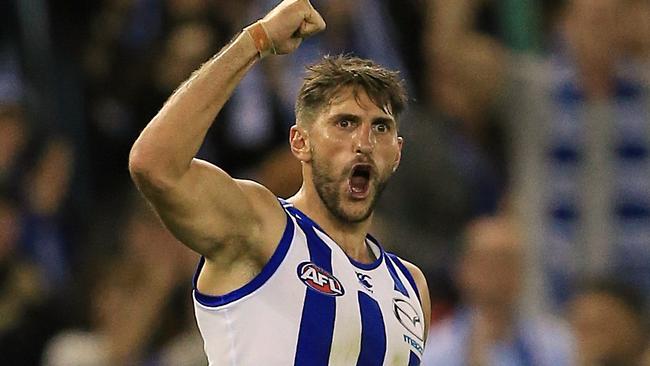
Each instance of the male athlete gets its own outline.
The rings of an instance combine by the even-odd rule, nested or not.
[[[384,69],[370,61],[347,57],[326,58],[310,68],[296,103],[296,124],[290,131],[290,149],[302,165],[303,182],[300,191],[287,200],[278,200],[267,188],[250,181],[234,179],[212,164],[194,158],[213,120],[246,72],[261,58],[269,54],[286,54],[295,50],[304,38],[325,29],[325,22],[307,0],[284,0],[261,20],[248,27],[201,68],[174,93],[137,139],[131,151],[129,166],[134,181],[178,239],[203,256],[195,277],[194,299],[196,316],[210,365],[300,366],[339,365],[419,365],[429,322],[430,303],[425,280],[419,269],[384,251],[368,233],[373,208],[380,191],[399,164],[402,140],[397,134],[396,118],[406,102],[404,88],[396,73]]]

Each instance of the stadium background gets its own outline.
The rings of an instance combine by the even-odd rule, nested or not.
[[[287,151],[287,129],[293,122],[293,101],[305,65],[323,54],[349,52],[401,70],[411,93],[413,107],[400,122],[407,141],[405,161],[378,208],[374,233],[387,247],[418,264],[426,272],[432,292],[435,323],[450,314],[464,301],[456,284],[455,264],[463,248],[465,227],[480,215],[507,215],[517,222],[526,254],[522,308],[564,317],[582,279],[604,277],[647,297],[650,292],[650,44],[650,4],[646,1],[424,0],[313,1],[328,23],[328,31],[305,42],[296,54],[265,60],[248,75],[213,126],[199,154],[236,176],[259,180],[283,198],[294,193],[300,181],[299,167]],[[0,357],[9,365],[56,364],[61,352],[109,354],[108,358],[138,364],[201,364],[200,347],[191,313],[190,282],[197,258],[166,233],[135,191],[128,175],[127,161],[130,144],[176,86],[242,28],[272,8],[273,0],[219,1],[189,0],[8,0],[0,3],[0,336]],[[537,130],[536,112],[550,122]],[[602,87],[602,74],[615,82]],[[575,117],[577,107],[589,117]]]

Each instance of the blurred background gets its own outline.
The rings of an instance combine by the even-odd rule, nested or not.
[[[401,118],[400,132],[406,139],[403,161],[377,208],[373,233],[389,249],[417,264],[426,273],[432,297],[433,321],[423,365],[650,365],[648,302],[650,290],[650,0],[312,0],[329,25],[327,31],[305,42],[294,55],[266,58],[248,74],[217,119],[199,154],[237,177],[255,179],[285,198],[300,187],[300,168],[287,147],[288,128],[294,123],[293,104],[306,65],[325,54],[352,53],[400,70],[411,94],[411,107]],[[276,0],[209,1],[205,0],[5,0],[0,2],[0,360],[8,365],[206,365],[193,317],[190,291],[196,256],[172,238],[136,192],[128,176],[127,159],[131,143],[176,87],[243,28],[271,10]]]

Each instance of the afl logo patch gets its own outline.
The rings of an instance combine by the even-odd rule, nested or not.
[[[344,288],[338,279],[312,262],[303,262],[297,266],[297,274],[300,280],[308,287],[322,294],[330,296],[340,296],[344,294]]]

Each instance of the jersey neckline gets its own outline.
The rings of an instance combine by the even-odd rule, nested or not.
[[[370,263],[365,263],[357,261],[348,255],[338,243],[322,228],[311,218],[299,209],[295,207],[292,203],[284,199],[280,199],[282,206],[286,209],[290,209],[294,211],[293,214],[297,218],[307,222],[316,229],[326,236],[329,240],[333,242],[338,249],[342,252],[353,266],[359,269],[367,271],[376,269],[380,266],[384,259],[385,251],[379,243],[371,234],[367,233],[365,242],[367,246],[375,256],[377,258]]]

